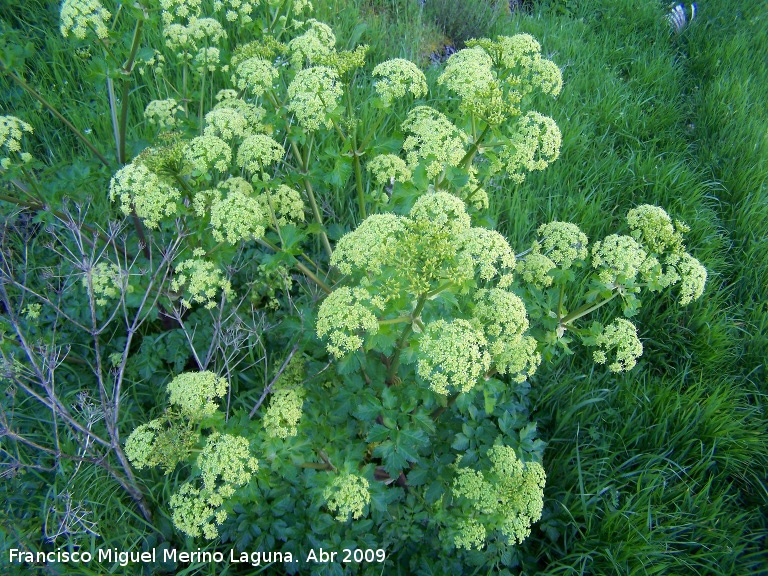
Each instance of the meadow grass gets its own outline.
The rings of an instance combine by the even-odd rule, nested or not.
[[[692,227],[687,247],[709,270],[709,283],[704,299],[684,308],[664,300],[648,301],[638,317],[645,353],[638,368],[620,377],[595,366],[583,351],[551,368],[542,368],[533,381],[539,431],[548,443],[544,461],[548,476],[544,517],[521,547],[521,574],[767,574],[768,456],[765,361],[768,348],[768,83],[768,15],[751,1],[709,0],[690,27],[675,37],[664,20],[664,4],[637,0],[610,4],[585,0],[560,11],[551,8],[499,17],[487,34],[532,33],[541,43],[545,54],[562,67],[566,86],[557,100],[536,102],[533,107],[554,117],[563,133],[562,157],[542,173],[531,174],[521,186],[499,181],[490,200],[495,220],[517,250],[524,250],[539,224],[555,219],[577,222],[593,241],[621,227],[626,210],[643,203],[659,204]],[[58,8],[50,2],[32,1],[24,12],[0,8],[0,16],[30,31],[36,52],[29,60],[35,82],[79,129],[110,134],[106,95],[96,70],[72,62],[69,45],[57,33]],[[400,56],[424,63],[443,40],[415,3],[404,0],[316,1],[316,18],[333,22],[341,48],[370,43],[369,64]],[[105,189],[111,173],[97,162],[83,161],[81,143],[10,82],[2,85],[2,113],[17,113],[36,127],[36,147],[42,157],[56,156],[48,177],[50,198]],[[108,484],[99,469],[77,474],[71,489],[86,495],[101,526],[120,526],[121,533],[104,531],[100,545],[127,548],[156,532],[174,539],[171,522],[159,512],[153,527],[146,524]],[[3,489],[3,542],[36,542],[39,521],[24,511],[46,509],[45,476],[32,473]],[[146,490],[167,502],[175,478],[163,476]],[[342,197],[328,200],[351,228],[351,203]],[[75,99],[59,98],[54,86],[78,86]],[[150,135],[139,126],[131,136],[137,150]],[[100,150],[114,158],[114,143],[99,142]],[[140,119],[143,100],[137,97],[131,116]],[[95,199],[97,209],[107,207],[106,194]],[[35,494],[31,502],[20,497],[25,487]],[[190,574],[216,570],[210,566],[185,571]]]

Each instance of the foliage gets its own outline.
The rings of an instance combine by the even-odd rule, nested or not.
[[[378,63],[369,75],[365,47],[337,49],[334,30],[309,16],[308,3],[198,3],[163,0],[160,11],[138,4],[118,14],[93,2],[65,2],[66,29],[104,72],[109,124],[98,135],[114,138],[114,153],[98,150],[81,126],[66,126],[108,177],[95,190],[113,203],[109,220],[78,205],[53,206],[46,195],[46,159],[22,154],[20,141],[38,137],[31,124],[11,116],[4,175],[18,197],[2,197],[35,212],[55,239],[49,248],[11,214],[4,246],[2,303],[8,314],[2,342],[3,376],[12,383],[3,406],[4,455],[11,469],[61,481],[51,492],[57,502],[71,502],[70,489],[86,476],[80,465],[95,465],[120,486],[145,517],[143,546],[198,544],[208,549],[291,553],[281,569],[300,571],[310,549],[385,550],[388,565],[402,572],[449,573],[473,567],[497,570],[530,563],[527,551],[540,545],[536,522],[555,540],[582,528],[564,525],[544,491],[549,468],[532,409],[558,385],[531,389],[530,377],[564,355],[583,363],[572,343],[595,347],[591,358],[616,373],[632,369],[643,350],[636,324],[646,294],[672,290],[679,305],[699,306],[708,272],[683,244],[689,228],[649,201],[596,233],[549,217],[527,249],[515,255],[508,235],[494,231],[488,207],[504,202],[499,184],[522,187],[570,149],[555,120],[531,109],[562,90],[561,71],[529,33],[476,39],[448,60],[436,79],[402,58]],[[69,522],[43,545],[80,545],[97,533],[86,508],[70,507]],[[67,118],[30,83],[18,62],[6,57],[2,71],[62,123]],[[342,565],[319,563],[311,571],[341,573]],[[546,410],[542,411],[554,446],[561,442]],[[358,566],[362,572],[382,570],[374,563]],[[702,240],[694,224],[693,245]]]

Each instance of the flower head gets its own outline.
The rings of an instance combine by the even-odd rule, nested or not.
[[[592,250],[593,268],[600,268],[599,277],[602,282],[608,285],[615,284],[625,281],[633,282],[642,267],[647,255],[640,245],[632,237],[624,235],[610,235],[603,240],[595,243]]]
[[[685,305],[701,297],[705,287],[707,276],[707,271],[696,258],[685,252],[681,257],[680,261],[677,265],[682,280],[680,288],[680,304]]]
[[[372,310],[370,294],[364,289],[358,287],[352,288],[342,287],[335,290],[324,300],[319,309],[317,323],[317,335],[322,338],[327,335],[329,342],[327,346],[328,352],[338,359],[360,348],[364,344],[359,332],[374,334],[378,332],[379,327],[377,319]]]
[[[343,92],[337,72],[329,67],[318,66],[299,71],[288,87],[289,104],[288,109],[295,114],[300,124],[308,131],[316,131],[322,124],[327,128],[332,127],[333,123],[329,115],[337,106]]]
[[[410,111],[402,125],[403,130],[409,133],[403,144],[403,148],[407,154],[407,160],[412,170],[422,159],[427,161],[426,169],[429,177],[434,178],[439,175],[446,165],[453,166],[458,166],[465,154],[465,146],[468,141],[468,136],[451,123],[445,115],[431,107],[425,106],[418,106]]]
[[[129,215],[133,209],[137,216],[142,219],[148,228],[157,228],[162,218],[172,216],[176,213],[178,200],[182,194],[176,189],[161,181],[159,177],[145,166],[138,164],[128,164],[117,172],[110,181],[110,200],[114,201],[119,198],[121,203],[121,208],[124,214]]]
[[[225,19],[229,22],[235,22],[239,19],[241,24],[247,24],[253,22],[252,14],[254,10],[259,4],[259,0],[214,0],[214,12],[224,12]]]
[[[273,393],[270,403],[262,419],[262,423],[267,434],[271,437],[285,438],[297,435],[297,425],[301,417],[302,413],[304,390],[301,388],[288,389],[278,390]]]
[[[169,502],[172,512],[171,517],[175,527],[186,534],[192,537],[202,536],[208,539],[212,539],[218,537],[218,531],[215,525],[215,518],[216,510],[220,506],[219,499],[212,495],[209,490],[200,490],[190,483],[185,481],[179,488],[176,493],[172,495]]]
[[[344,274],[351,274],[357,270],[362,270],[367,273],[376,275],[380,274],[383,266],[390,266],[395,264],[398,245],[405,230],[405,223],[402,217],[389,213],[370,215],[355,230],[348,233],[339,240],[331,257],[331,264],[336,267]]]
[[[262,134],[254,134],[244,139],[238,150],[237,157],[237,165],[253,175],[260,175],[266,180],[270,179],[266,169],[273,163],[277,162],[283,158],[285,151],[282,145],[269,136]]]
[[[21,153],[21,143],[24,133],[33,133],[33,128],[29,124],[13,116],[0,116],[0,147],[8,155],[0,159],[0,166],[5,169],[10,168],[12,161],[12,156],[17,154],[24,164],[33,158],[28,153]]]
[[[210,220],[213,227],[212,236],[219,242],[225,241],[233,246],[242,240],[246,241],[264,236],[265,229],[264,225],[266,217],[259,199],[254,196],[252,187],[247,181],[239,177],[233,177],[218,185],[218,190],[224,194],[218,194],[211,204],[210,215]]]
[[[481,377],[490,369],[491,358],[486,350],[487,341],[481,328],[466,320],[456,319],[450,322],[441,319],[427,324],[419,345],[419,358],[417,368],[418,374],[428,383],[430,388],[439,394],[445,394],[470,391]]]
[[[229,145],[223,139],[210,135],[203,135],[195,138],[188,142],[184,150],[184,158],[191,168],[201,174],[208,173],[210,169],[215,169],[221,173],[228,171],[232,158],[232,151]]]
[[[178,463],[186,460],[194,447],[199,437],[198,432],[188,426],[172,424],[167,418],[158,418],[135,428],[126,440],[125,447],[125,454],[136,469],[140,469],[158,466],[164,469],[166,474],[172,472]]]
[[[251,455],[248,441],[245,437],[217,433],[215,432],[208,437],[206,444],[196,461],[200,470],[204,486],[211,491],[222,483],[234,488],[242,486],[250,480],[253,472],[258,471],[258,460]]]
[[[316,64],[321,57],[326,55],[333,51],[336,42],[336,38],[329,26],[314,19],[308,19],[309,28],[302,35],[294,38],[287,44],[291,54],[291,63],[293,67],[298,69],[302,67],[307,63],[311,65]]]
[[[171,290],[178,292],[184,290],[186,297],[181,302],[184,307],[190,308],[194,302],[202,304],[209,309],[215,307],[216,303],[215,299],[220,290],[227,297],[233,296],[230,281],[223,277],[221,270],[217,269],[214,263],[200,258],[192,258],[181,262],[176,268],[176,273],[171,283]]]
[[[268,61],[258,57],[253,57],[240,62],[231,78],[232,84],[241,90],[245,90],[258,97],[262,95],[267,91],[272,89],[274,81],[278,76],[278,70]]]
[[[608,366],[612,372],[620,372],[627,371],[634,367],[638,358],[642,355],[643,347],[638,337],[636,328],[631,322],[623,318],[617,318],[598,335],[595,341],[599,349],[592,354],[596,363],[603,364],[608,360],[607,352],[615,350],[614,361]]]
[[[649,205],[642,205],[630,210],[627,214],[627,221],[630,227],[632,236],[652,253],[659,254],[669,251],[676,253],[680,253],[684,250],[682,233],[687,231],[687,226],[679,222],[673,224],[668,214],[660,207]]]
[[[406,163],[400,157],[393,154],[382,154],[374,157],[366,164],[366,168],[373,177],[378,186],[388,185],[395,181],[401,182],[405,182],[411,179],[412,174]]]
[[[538,234],[540,238],[540,248],[548,258],[563,270],[570,268],[574,261],[587,259],[588,253],[587,247],[588,241],[587,236],[574,224],[563,222],[553,222],[539,227]]]
[[[479,550],[483,547],[487,535],[485,527],[476,519],[470,518],[461,520],[457,523],[456,528],[457,532],[453,541],[454,545],[458,548],[463,548],[469,550],[475,549]]]
[[[183,111],[183,109],[174,98],[170,98],[163,100],[154,100],[149,102],[144,111],[144,116],[151,125],[156,125],[161,129],[173,128],[177,123],[176,114]]]
[[[99,0],[63,0],[60,16],[61,21],[60,32],[66,38],[71,34],[80,39],[84,39],[89,32],[95,33],[98,38],[103,39],[108,36],[109,30],[106,23],[111,17],[111,13],[104,8]]]
[[[194,57],[193,63],[193,67],[197,72],[201,74],[205,72],[216,72],[220,59],[220,50],[215,47],[205,47],[198,50]]]
[[[205,115],[205,122],[204,135],[217,137],[225,141],[230,142],[237,138],[241,138],[250,133],[251,129],[244,113],[240,110],[236,108],[226,107],[216,107]]]
[[[327,502],[328,509],[335,514],[336,521],[345,522],[350,518],[359,520],[364,514],[364,509],[370,502],[369,482],[364,477],[350,473],[337,476],[331,484],[324,492],[324,496]]]
[[[531,111],[519,120],[514,134],[510,138],[510,144],[499,155],[500,160],[506,164],[506,170],[508,174],[514,181],[521,182],[525,179],[524,171],[544,170],[547,166],[558,158],[562,139],[558,126],[553,119],[542,115],[537,112]]]
[[[273,187],[267,187],[259,198],[263,213],[267,216],[273,212],[277,225],[281,227],[291,224],[298,224],[304,221],[304,215],[305,205],[298,191],[283,184]]]
[[[478,46],[470,48],[466,48],[453,54],[448,60],[444,71],[438,79],[438,84],[443,84],[461,98],[461,108],[471,113],[476,113],[487,119],[491,124],[499,124],[506,118],[509,107],[506,102],[500,84],[492,67],[493,61],[483,48]]]
[[[516,270],[522,277],[524,281],[540,288],[551,286],[554,278],[548,273],[556,267],[555,263],[545,255],[538,252],[532,252],[527,255],[518,262]]]
[[[462,233],[459,238],[460,245],[464,255],[470,258],[474,269],[478,269],[481,280],[489,281],[498,276],[500,277],[507,271],[515,268],[515,256],[507,240],[498,232],[483,228],[473,227]]]
[[[171,405],[178,406],[186,416],[195,419],[200,419],[214,414],[218,407],[214,400],[222,398],[227,394],[228,384],[225,378],[219,377],[209,371],[202,372],[188,372],[177,375],[168,385],[169,401]]]
[[[373,70],[373,76],[378,79],[375,82],[375,88],[387,108],[391,105],[393,101],[402,98],[409,92],[415,97],[420,97],[426,95],[428,90],[424,73],[412,62],[401,58],[397,58],[378,64]]]
[[[114,264],[106,262],[97,262],[87,273],[83,280],[84,287],[88,288],[89,283],[98,306],[106,306],[108,299],[119,298],[125,289],[127,292],[127,274]]]

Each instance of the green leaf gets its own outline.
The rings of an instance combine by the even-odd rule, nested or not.
[[[465,434],[461,433],[457,433],[455,436],[454,441],[451,446],[454,450],[459,451],[463,451],[467,449],[469,445],[469,440]]]
[[[379,424],[375,424],[371,429],[366,439],[367,443],[379,443],[389,439],[390,433],[390,429],[386,427]]]

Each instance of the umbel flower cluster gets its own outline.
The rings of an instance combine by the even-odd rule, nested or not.
[[[177,528],[191,536],[202,536],[210,540],[218,535],[218,528],[227,518],[226,503],[235,494],[236,490],[250,481],[252,474],[258,470],[258,461],[250,453],[249,440],[245,437],[213,432],[206,437],[202,437],[203,430],[210,427],[218,407],[216,402],[227,394],[228,386],[226,380],[210,372],[181,373],[168,384],[169,408],[162,416],[136,428],[126,440],[125,449],[126,456],[137,469],[159,466],[169,475],[179,464],[187,461],[194,450],[203,442],[202,448],[194,461],[199,474],[182,483],[170,500],[173,521]]]
[[[370,216],[354,231],[339,240],[330,262],[357,284],[337,288],[321,305],[318,313],[317,334],[327,339],[329,353],[340,358],[361,348],[369,350],[388,342],[392,338],[376,338],[384,330],[403,324],[409,326],[410,342],[398,342],[397,346],[409,346],[418,351],[414,358],[419,378],[431,390],[442,395],[469,391],[490,370],[521,380],[534,373],[540,361],[534,341],[526,333],[529,325],[524,304],[509,288],[516,258],[505,239],[497,232],[472,226],[462,199],[445,192],[430,192],[419,198],[407,216],[384,214]],[[380,351],[393,353],[394,341]]]
[[[512,447],[494,444],[487,452],[488,469],[479,470],[469,467],[456,466],[456,474],[449,496],[451,508],[459,508],[463,514],[448,515],[444,535],[452,540],[457,548],[478,549],[483,547],[487,539],[499,536],[510,544],[521,543],[530,533],[530,526],[541,518],[543,507],[543,493],[546,477],[543,467],[537,462],[522,463]]]

